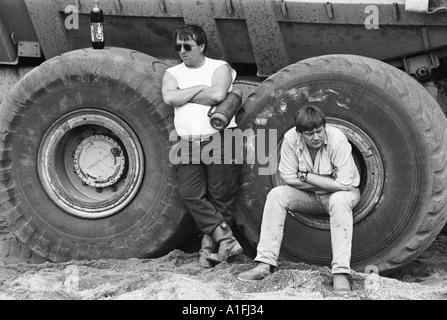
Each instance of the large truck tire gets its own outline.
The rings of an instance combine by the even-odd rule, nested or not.
[[[0,107],[1,130],[0,137],[0,209],[6,222],[18,238],[36,253],[51,261],[64,261],[72,259],[127,258],[148,258],[162,255],[184,241],[193,229],[193,223],[178,197],[175,174],[168,158],[173,115],[172,109],[163,103],[161,96],[162,63],[142,53],[120,48],[107,48],[103,50],[83,49],[67,53],[49,60],[31,71],[17,83]]]
[[[354,157],[361,174],[361,199],[354,211],[354,224],[351,266],[358,271],[377,271],[385,273],[403,266],[413,260],[429,246],[444,226],[447,216],[447,121],[440,107],[422,86],[405,73],[387,64],[368,58],[350,55],[328,55],[302,61],[284,68],[264,81],[247,99],[238,115],[237,121],[241,130],[253,130],[253,137],[260,137],[260,130],[266,130],[265,143],[259,140],[245,144],[247,152],[254,147],[268,150],[268,132],[277,132],[276,145],[268,151],[272,161],[279,158],[281,141],[285,132],[294,126],[294,114],[303,104],[310,103],[320,107],[328,117],[328,122],[342,129],[346,134],[353,148]],[[332,258],[328,215],[311,217],[295,212],[288,212],[286,220],[280,258],[313,264],[330,266]],[[239,209],[235,218],[237,225],[254,247],[258,244],[263,210],[267,193],[275,186],[283,184],[275,165],[271,165],[271,174],[259,174],[268,167],[257,161],[243,166]]]
[[[0,66],[0,105],[3,100],[9,93],[12,88],[26,73],[30,71],[34,67],[28,66],[23,66],[19,67],[15,66]],[[1,215],[0,216],[0,234],[7,234],[9,231]],[[0,252],[2,249],[2,241],[0,241]]]

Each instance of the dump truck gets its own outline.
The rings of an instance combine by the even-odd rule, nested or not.
[[[49,261],[110,258],[148,258],[160,256],[179,246],[198,232],[179,198],[175,172],[169,160],[169,152],[173,144],[173,109],[165,104],[161,96],[161,80],[165,69],[180,62],[174,47],[173,30],[186,23],[200,24],[208,34],[208,57],[226,60],[239,74],[233,86],[243,93],[243,102],[236,118],[239,130],[247,135],[243,140],[244,152],[259,155],[257,161],[242,162],[235,224],[249,245],[254,249],[258,241],[266,196],[272,188],[284,183],[276,169],[284,133],[294,126],[294,114],[304,104],[311,103],[324,110],[329,123],[343,130],[352,146],[355,161],[361,175],[361,200],[354,210],[354,227],[351,265],[357,271],[374,270],[384,273],[398,269],[414,260],[431,244],[444,227],[447,217],[447,76],[447,24],[446,1],[408,0],[100,0],[99,4],[104,12],[105,49],[91,49],[90,12],[94,4],[93,0],[0,0],[0,7],[0,224],[35,253]],[[309,216],[289,211],[287,216],[280,258],[325,266],[331,263],[329,216]]]

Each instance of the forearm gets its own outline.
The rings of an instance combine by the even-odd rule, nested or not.
[[[306,191],[313,191],[311,192],[318,191],[323,191],[319,188],[316,188],[316,187],[306,182],[303,182],[297,178],[295,179],[289,179],[285,180],[285,182],[286,184],[299,190]]]
[[[342,191],[342,189],[338,186],[333,178],[328,176],[324,176],[312,173],[308,173],[306,182],[311,185],[320,190],[324,191],[333,192]]]
[[[322,176],[317,174],[309,173],[308,172],[306,182],[301,181],[297,178],[290,178],[284,181],[287,185],[291,186],[303,191],[320,191],[333,192],[342,191],[335,182],[335,180],[330,177]]]
[[[204,90],[209,87],[202,85],[194,86],[189,88],[181,89],[170,90],[166,90],[163,95],[163,99],[166,104],[173,106],[181,106],[189,102],[193,102],[194,98]]]
[[[226,98],[227,92],[224,92],[221,88],[209,87],[200,92],[192,98],[190,102],[206,105],[212,106],[217,104],[221,102]]]
[[[211,85],[200,92],[192,98],[191,102],[211,106],[213,106],[223,101],[226,97],[229,89],[233,80],[230,67],[227,65],[222,65],[214,72]]]

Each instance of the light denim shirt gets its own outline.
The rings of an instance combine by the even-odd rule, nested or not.
[[[324,176],[332,177],[339,188],[343,190],[349,190],[353,187],[358,187],[360,182],[360,176],[352,155],[352,148],[343,132],[337,128],[326,124],[326,138],[324,143],[317,153],[313,164],[312,159],[309,151],[303,139],[301,134],[296,131],[295,127],[286,132],[282,145],[281,152],[281,157],[278,169],[283,180],[287,183],[287,180],[297,178],[298,171],[309,172]],[[315,192],[319,195],[327,192]]]

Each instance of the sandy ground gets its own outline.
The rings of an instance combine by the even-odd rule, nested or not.
[[[9,263],[0,260],[0,299],[39,300],[55,299],[70,300],[107,300],[111,299],[126,300],[274,300],[332,300],[336,299],[359,300],[392,300],[396,299],[425,300],[447,300],[447,235],[440,235],[427,251],[416,260],[402,269],[387,277],[380,276],[375,274],[353,273],[353,293],[341,296],[331,293],[331,274],[329,268],[284,261],[280,262],[278,272],[256,283],[239,282],[236,278],[238,274],[253,267],[255,262],[246,255],[240,255],[211,269],[204,269],[198,266],[198,253],[188,253],[177,249],[162,257],[155,259],[145,259],[82,261],[74,261],[63,263]]]

